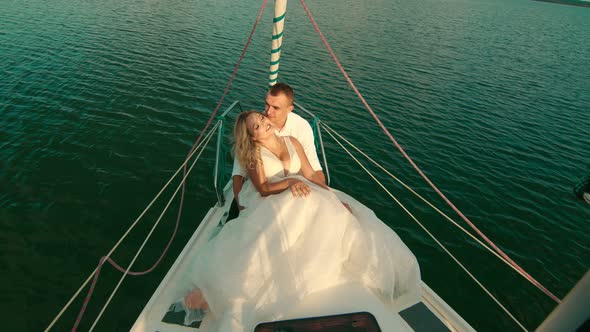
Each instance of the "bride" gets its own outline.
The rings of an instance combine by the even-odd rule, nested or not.
[[[226,224],[217,236],[208,242],[198,255],[185,277],[185,288],[192,290],[184,298],[185,308],[207,310],[206,324],[215,324],[214,330],[223,331],[253,330],[257,323],[277,319],[309,294],[350,282],[360,283],[384,301],[391,302],[418,298],[420,274],[416,258],[396,234],[378,219],[372,211],[351,197],[328,187],[316,178],[299,141],[292,137],[279,137],[267,117],[255,110],[239,114],[234,128],[235,156],[247,171],[251,184],[244,187],[240,194],[240,203],[246,206],[238,218]]]

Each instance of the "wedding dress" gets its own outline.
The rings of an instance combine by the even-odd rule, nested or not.
[[[418,298],[420,274],[416,258],[396,234],[378,219],[372,211],[348,195],[331,189],[327,190],[315,185],[298,175],[301,163],[289,138],[285,138],[291,159],[287,171],[279,159],[267,149],[261,147],[261,155],[267,180],[272,182],[288,177],[298,177],[307,182],[312,189],[311,194],[305,198],[295,197],[287,190],[279,194],[261,197],[247,181],[240,195],[240,203],[245,206],[238,218],[227,223],[217,236],[209,241],[194,260],[185,277],[184,289],[200,288],[210,308],[203,323],[214,326],[210,330],[227,331],[252,331],[258,322],[280,319],[281,314],[309,294],[352,281],[360,283],[385,301],[395,301],[401,298]],[[349,204],[353,215],[343,206],[341,200]]]

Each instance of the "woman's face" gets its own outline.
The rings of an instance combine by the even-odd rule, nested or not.
[[[246,124],[248,131],[250,135],[254,141],[259,141],[264,139],[274,134],[275,129],[269,120],[264,114],[260,113],[251,113],[246,120]]]

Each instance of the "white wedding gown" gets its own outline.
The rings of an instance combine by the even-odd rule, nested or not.
[[[210,309],[203,323],[214,324],[212,330],[225,331],[252,331],[258,322],[281,319],[281,314],[309,294],[348,282],[357,282],[371,290],[384,301],[394,301],[400,298],[418,298],[420,291],[420,274],[418,264],[415,257],[397,235],[377,218],[371,210],[349,196],[337,191],[324,189],[307,181],[312,188],[311,194],[305,198],[294,198],[290,190],[262,198],[247,181],[240,195],[240,203],[246,207],[235,220],[228,222],[216,237],[209,241],[194,261],[186,277],[184,289],[201,288]],[[287,175],[281,161],[265,148],[261,149],[264,170],[269,181],[298,176],[300,161],[288,137],[286,140],[291,159]],[[354,216],[342,205],[341,200],[351,205]]]

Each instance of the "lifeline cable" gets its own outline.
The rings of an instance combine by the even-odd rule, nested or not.
[[[135,220],[117,242],[106,255],[107,258],[112,254],[129,234],[155,202],[161,195],[168,186],[181,170],[188,161],[188,159],[180,165],[180,166],[167,182]],[[98,266],[86,279],[79,288],[70,299],[62,308],[45,330],[45,332],[49,331],[57,321],[62,316],[65,311],[72,303],[82,290],[90,281],[98,270]],[[191,157],[196,152],[196,148],[190,156]],[[199,148],[200,144],[196,147]]]
[[[239,59],[233,71],[229,81],[214,111],[200,134],[187,155],[187,160],[185,160],[183,171],[183,176],[186,176],[188,156],[193,153],[217,113],[235,77],[246,52],[250,44],[257,26],[261,18],[268,0],[263,0],[263,2],[255,22],[243,50],[242,51]],[[150,272],[159,264],[173,240],[176,233],[176,229],[158,261],[149,269],[141,272],[129,271],[121,271],[127,274],[140,275],[145,274]],[[177,226],[182,214],[182,209],[184,201],[185,191],[185,182],[183,182],[178,213],[176,222]],[[50,324],[45,331],[48,331],[55,323],[63,313],[64,308]],[[107,259],[113,266],[120,271],[122,268],[111,259]],[[96,268],[93,274],[99,272],[100,268]],[[71,299],[66,305],[66,308],[71,303]],[[101,260],[99,264],[103,264],[105,260]],[[90,280],[91,275],[87,280],[85,284]],[[76,295],[80,292],[78,291]]]
[[[496,245],[468,219],[431,181],[414,162],[389,132],[377,116],[356,87],[346,72],[315,21],[311,13],[307,7],[304,0],[300,0],[301,3],[317,33],[338,67],[351,87],[360,99],[363,104],[377,122],[384,132],[402,154],[422,177],[448,205],[483,239],[497,252],[507,260],[516,269],[520,270],[525,277],[533,284],[556,302],[561,304],[561,300],[535,279],[516,263]]]
[[[138,275],[137,273],[133,274],[129,273],[131,267],[141,252],[157,226],[178,192],[180,188],[185,182],[189,174],[185,174],[182,179],[176,190],[159,216],[151,230],[147,235],[128,268],[123,270],[123,274],[115,289],[111,294],[102,310],[92,326],[90,330],[92,330],[106,307],[109,303],[125,276],[130,274],[133,275]],[[91,285],[71,332],[75,332],[84,314],[91,297],[93,293],[103,265],[105,261],[109,260],[109,255],[101,257]],[[203,146],[189,169],[189,173],[194,167],[210,140],[215,129],[220,124],[217,124],[207,135],[203,141]],[[174,231],[174,235],[176,232],[178,227],[178,223]],[[196,148],[194,152],[198,151]]]
[[[488,290],[445,246],[398,200],[361,162],[355,157],[352,154],[342,143],[335,138],[328,129],[327,132],[346,153],[354,160],[401,208],[433,239],[446,254],[450,256],[453,260],[492,300],[516,323],[523,331],[527,331],[525,326]]]

